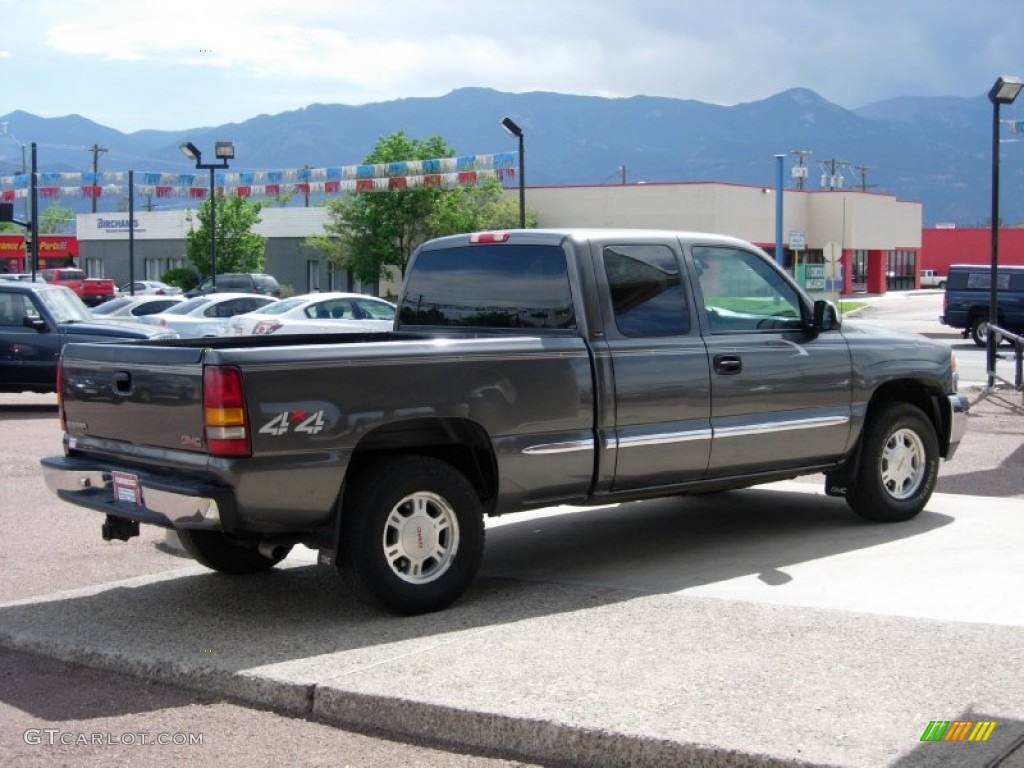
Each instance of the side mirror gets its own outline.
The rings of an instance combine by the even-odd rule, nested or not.
[[[832,302],[825,300],[815,300],[813,307],[813,312],[811,326],[811,330],[816,333],[821,333],[840,328],[841,326],[841,317],[836,307]]]
[[[37,317],[25,316],[23,319],[23,325],[28,328],[30,328],[40,333],[48,332],[48,327],[46,321],[41,317]]]

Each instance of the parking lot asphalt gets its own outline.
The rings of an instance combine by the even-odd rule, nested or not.
[[[480,578],[464,599],[447,612],[400,619],[364,607],[305,549],[272,573],[242,578],[223,577],[155,550],[167,544],[153,536],[127,544],[92,541],[75,562],[68,540],[4,551],[6,578],[0,610],[0,645],[177,686],[338,726],[377,730],[550,765],[623,766],[1024,766],[1024,565],[1024,502],[1021,411],[1017,396],[973,392],[971,429],[958,457],[942,466],[939,489],[925,512],[907,524],[865,524],[811,481],[794,481],[721,494],[581,509],[557,508],[494,520],[488,527],[488,546]],[[49,498],[32,467],[50,440],[22,444],[15,466],[27,512],[4,511],[44,523],[41,537],[62,518],[88,520],[90,513]],[[930,721],[995,721],[986,742],[920,741]]]

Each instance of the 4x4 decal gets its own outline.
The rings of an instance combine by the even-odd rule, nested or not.
[[[306,410],[293,410],[280,413],[260,428],[258,433],[279,436],[292,432],[314,435],[322,431],[325,425],[324,410],[319,410],[311,414]]]

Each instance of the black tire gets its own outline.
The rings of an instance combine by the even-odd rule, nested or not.
[[[269,570],[285,558],[291,549],[290,545],[279,546],[275,550],[273,557],[266,557],[256,549],[256,543],[239,540],[217,531],[185,530],[176,531],[183,547],[196,561],[208,568],[223,573],[237,575],[252,574]]]
[[[983,348],[987,346],[987,332],[988,322],[987,318],[976,317],[972,321],[970,331],[970,336],[976,345]]]
[[[937,480],[939,460],[939,446],[934,426],[918,407],[902,402],[884,402],[871,409],[862,439],[861,455],[855,483],[847,496],[848,505],[862,518],[876,522],[898,522],[912,519],[925,507],[934,489]]]
[[[343,578],[359,599],[404,616],[443,610],[459,598],[473,581],[483,556],[484,526],[482,503],[473,487],[463,474],[446,462],[429,457],[405,456],[382,461],[361,472],[357,484],[346,492],[341,529],[338,567]]]
[[[975,317],[971,324],[971,339],[980,347],[988,347],[988,319],[984,317]],[[999,338],[995,345],[998,346],[1000,342],[1005,341],[1001,334],[996,334]]]

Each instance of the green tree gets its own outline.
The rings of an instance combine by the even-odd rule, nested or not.
[[[403,275],[409,258],[417,246],[430,236],[429,222],[444,191],[432,188],[394,189],[385,192],[361,193],[328,202],[329,218],[324,235],[308,238],[308,244],[326,253],[330,261],[352,272],[362,282],[373,282],[385,276],[387,267],[397,267]],[[372,164],[451,157],[455,152],[438,136],[413,140],[400,131],[389,136],[380,138],[374,150],[364,159],[364,163]]]
[[[387,267],[397,267],[404,276],[408,261],[416,247],[431,237],[484,229],[509,228],[518,226],[518,202],[504,197],[500,183],[489,181],[448,190],[429,188],[404,189],[396,188],[378,192],[360,193],[327,203],[329,218],[324,235],[308,238],[307,244],[326,253],[331,262],[351,271],[361,282],[372,282],[386,276]],[[364,163],[372,164],[451,157],[456,153],[440,136],[412,140],[401,131],[379,139],[373,152],[364,159]],[[528,226],[536,226],[536,214],[527,211]]]
[[[465,186],[446,191],[440,198],[428,222],[429,237],[437,237],[466,232],[519,228],[519,200],[504,196],[502,184],[495,180],[489,180],[474,186]],[[537,226],[537,212],[526,209],[526,224],[529,229]]]
[[[62,234],[70,231],[72,225],[75,220],[75,214],[71,209],[56,205],[51,205],[42,212],[39,219],[38,230],[40,234]]]
[[[216,265],[217,273],[238,272],[262,272],[264,268],[266,238],[252,231],[252,227],[259,222],[260,203],[242,198],[219,195],[215,205]],[[202,276],[210,275],[210,202],[207,198],[200,206],[194,217],[200,222],[198,227],[192,227],[186,235],[186,255]],[[187,218],[192,223],[192,213]]]

